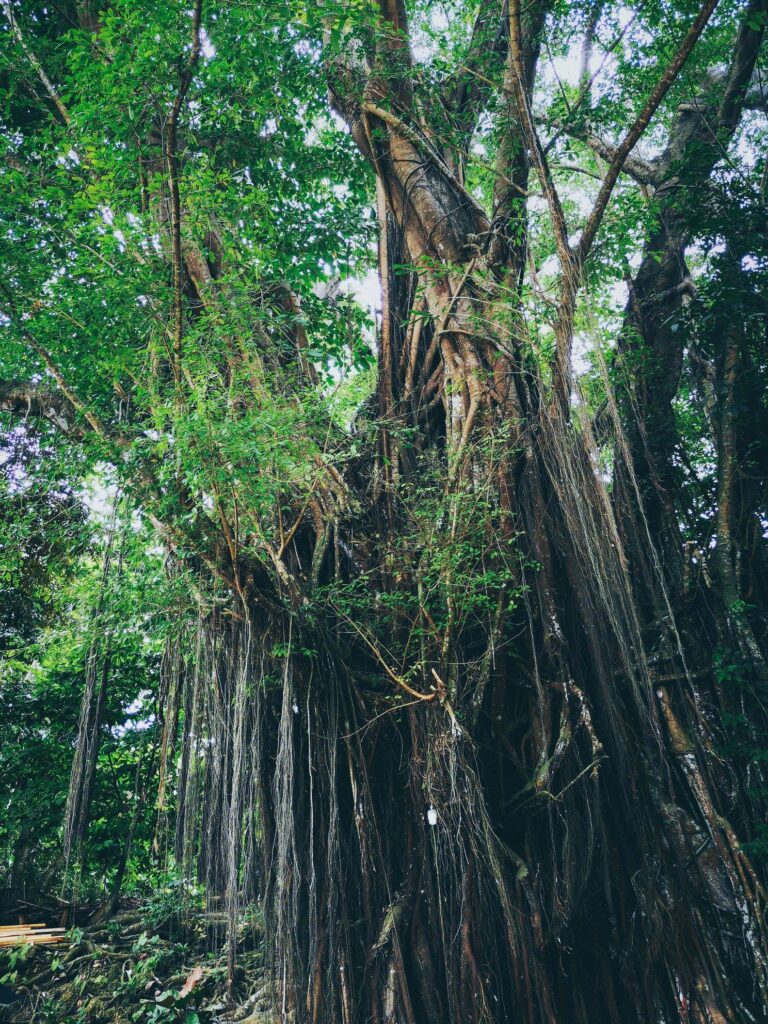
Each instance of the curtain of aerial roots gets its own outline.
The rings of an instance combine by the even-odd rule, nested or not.
[[[652,652],[638,617],[610,506],[595,472],[587,423],[578,430],[541,414],[526,469],[517,477],[518,526],[542,568],[527,571],[528,592],[502,626],[452,652],[460,668],[447,696],[394,707],[391,681],[365,650],[345,650],[330,610],[323,625],[233,608],[201,614],[190,658],[167,658],[181,678],[166,683],[170,715],[181,719],[175,855],[186,876],[199,878],[228,914],[230,969],[235,967],[238,907],[258,898],[264,907],[266,946],[280,1019],[305,1022],[395,1022],[442,1024],[447,1021],[704,1022],[764,1020],[767,1004],[763,890],[727,819],[735,803],[707,726],[709,696],[688,670],[681,634],[671,622],[653,631]]]
[[[765,894],[731,824],[749,828],[750,802],[715,755],[714,682],[699,667],[707,664],[706,644],[677,626],[659,575],[657,625],[640,621],[610,504],[598,477],[589,428],[543,412],[529,415],[530,435],[518,441],[501,490],[519,533],[521,598],[484,630],[448,637],[448,647],[429,656],[418,689],[431,700],[405,696],[366,645],[329,609],[314,607],[311,620],[238,604],[207,609],[163,661],[158,830],[162,831],[175,790],[175,861],[185,877],[203,882],[213,905],[226,916],[230,971],[234,981],[239,908],[258,899],[264,907],[266,949],[281,1019],[316,1024],[490,1022],[710,1022],[766,1019]],[[97,674],[89,669],[81,735],[92,735]],[[442,668],[450,661],[447,687],[430,690],[430,664]],[[90,763],[93,747],[82,740],[75,763]],[[479,475],[468,473],[451,485],[471,488]],[[354,573],[353,559],[325,572]],[[376,635],[375,621],[357,625]]]
[[[453,674],[434,699],[393,701],[397,687],[364,645],[352,652],[331,609],[309,621],[238,605],[207,609],[163,658],[156,850],[166,847],[165,824],[175,814],[175,861],[184,876],[204,883],[212,907],[227,921],[230,972],[234,980],[239,908],[260,899],[264,908],[266,948],[282,1019],[313,1023],[470,1021],[580,1022],[741,1021],[766,1019],[765,894],[728,818],[749,827],[749,802],[714,754],[717,738],[708,732],[714,699],[700,670],[693,671],[660,578],[658,628],[640,624],[608,498],[597,476],[588,423],[577,428],[541,412],[513,477],[523,596],[501,619],[492,614],[487,631],[450,639]],[[84,829],[106,681],[103,658],[94,651],[89,661],[67,824],[68,851]],[[420,691],[430,693],[427,669]]]
[[[101,650],[95,639],[88,652],[85,669],[85,684],[83,693],[76,745],[71,772],[65,812],[63,846],[65,869],[73,866],[75,870],[75,887],[77,887],[83,856],[92,800],[99,746],[102,717],[109,667],[108,654]]]
[[[101,620],[105,607],[118,529],[118,512],[121,496],[119,490],[115,493],[103,559],[98,601],[91,622],[92,639],[86,656],[84,685],[76,740],[64,817],[63,850],[65,877],[71,865],[75,870],[75,893],[78,889],[92,802],[102,726],[102,721],[110,669],[109,633],[104,631]],[[122,571],[122,547],[117,554],[117,575]]]

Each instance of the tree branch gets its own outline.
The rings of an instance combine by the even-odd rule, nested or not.
[[[616,158],[617,148],[605,142],[598,136],[586,130],[556,122],[553,126],[557,129],[555,140],[564,134],[583,143],[597,155],[610,163]],[[648,161],[636,156],[628,155],[624,161],[621,170],[640,184],[651,185],[655,184],[656,168],[655,163]]]
[[[368,86],[376,88],[376,80],[379,71],[387,81],[386,96],[396,99],[400,107],[405,110],[410,109],[413,97],[412,66],[413,62],[411,52],[408,21],[404,0],[379,0],[380,13],[385,23],[377,41],[376,66],[373,76],[374,81],[369,81]]]
[[[641,112],[614,153],[609,167],[577,248],[578,260],[580,267],[588,256],[619,175],[630,153],[643,133],[689,56],[720,0],[706,0],[675,55],[662,74]]]
[[[719,126],[734,132],[744,106],[750,97],[749,87],[755,67],[757,55],[764,36],[768,14],[768,0],[752,0],[740,27],[727,84],[718,113]],[[758,81],[758,87],[750,93],[754,97],[760,95],[763,110],[768,109],[768,97]]]
[[[593,49],[596,38],[597,27],[603,10],[603,0],[596,0],[589,14],[581,51],[581,64],[579,76],[579,81],[581,85],[581,92],[577,99],[577,103],[583,98],[581,93],[587,94],[589,90],[593,80],[590,74],[590,67]]]
[[[559,259],[564,274],[569,275],[572,262],[572,253],[568,240],[567,228],[561,202],[550,171],[546,156],[541,145],[531,112],[526,88],[521,21],[520,0],[510,0],[509,20],[510,32],[510,59],[512,72],[511,83],[526,141],[529,148],[549,207]]]
[[[64,435],[80,439],[84,435],[78,423],[77,411],[66,397],[41,385],[37,385],[16,381],[0,381],[0,411],[15,414],[25,418],[29,416],[47,420]]]
[[[3,9],[12,32],[27,59],[39,78],[65,125],[69,126],[71,119],[69,112],[36,56],[26,43],[22,32],[13,12],[11,0],[2,0]]]
[[[489,264],[499,273],[507,273],[519,283],[525,266],[527,244],[527,209],[519,197],[527,195],[532,150],[522,126],[522,119],[518,109],[517,94],[521,83],[526,95],[529,107],[534,85],[546,15],[551,5],[550,0],[532,0],[519,20],[519,48],[514,61],[509,50],[501,92],[506,100],[502,115],[505,123],[500,124],[500,137],[494,170],[495,178],[493,202],[493,237],[488,249]]]
[[[449,76],[443,84],[440,95],[443,106],[457,123],[460,147],[467,148],[483,105],[497,86],[479,71],[480,67],[486,67],[489,57],[498,57],[502,63],[507,51],[506,13],[503,2],[497,1],[491,5],[481,4],[475,22],[466,56],[455,72]]]
[[[37,353],[56,382],[69,405],[78,413],[82,415],[91,428],[102,437],[106,437],[107,431],[97,414],[87,408],[85,404],[79,397],[73,388],[69,385],[50,352],[36,339],[17,312],[12,294],[4,285],[0,287],[5,295],[7,310],[6,314],[32,350]]]
[[[585,100],[590,99],[592,86],[601,73],[608,58],[627,33],[637,17],[636,11],[612,41],[605,49],[599,66],[589,77],[585,77],[584,68],[588,68],[589,57],[587,55],[587,63],[583,65],[580,79],[581,83],[580,91],[571,107],[569,112],[571,117],[575,115]],[[544,151],[548,154],[562,135],[566,133],[578,138],[567,123],[562,125],[554,124],[556,130],[555,134],[545,146]]]
[[[201,50],[201,37],[200,32],[203,0],[195,0],[192,22],[192,49],[181,73],[179,88],[166,125],[166,157],[169,177],[172,256],[174,328],[173,333],[174,370],[178,381],[183,335],[183,259],[181,233],[181,207],[179,181],[178,138],[178,121],[183,104],[187,95]]]

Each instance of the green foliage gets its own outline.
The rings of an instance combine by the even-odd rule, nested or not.
[[[24,627],[6,633],[7,651],[1,668],[3,745],[0,751],[0,794],[6,808],[0,827],[0,856],[14,884],[36,882],[60,862],[60,833],[87,660],[95,656],[109,674],[86,872],[80,881],[82,897],[98,896],[120,856],[132,816],[136,763],[148,760],[148,750],[156,729],[154,722],[160,656],[181,592],[177,581],[167,581],[152,535],[122,504],[115,526],[107,507],[115,502],[114,493],[97,489],[91,498],[103,511],[87,516],[83,496],[72,489],[75,480],[64,486],[46,476],[56,466],[43,460],[20,471],[18,461],[6,462],[8,495],[0,509],[14,512],[17,541],[25,531],[25,542],[3,549],[2,573],[18,587],[5,593],[25,609]],[[151,822],[144,821],[135,839],[137,852],[147,848]],[[110,572],[104,574],[105,551],[113,547]],[[18,556],[28,563],[19,576]]]
[[[88,539],[84,505],[76,490],[78,482],[76,467],[51,439],[27,427],[18,427],[4,435],[0,452],[0,621],[0,649],[12,654],[35,639],[41,627],[62,615],[64,610],[59,593],[59,584],[72,578],[79,555],[84,552]]]
[[[764,806],[768,798],[768,785],[764,782],[768,766],[768,730],[761,718],[750,713],[754,706],[764,706],[768,696],[768,686],[738,652],[724,648],[717,648],[714,653],[714,677],[726,702],[721,715],[724,739],[719,753],[737,769],[749,796],[756,806]],[[768,863],[768,823],[759,819],[748,824],[742,845],[747,854],[758,862]]]
[[[538,567],[526,553],[519,514],[502,503],[498,481],[518,460],[518,423],[497,427],[450,455],[440,402],[463,397],[445,381],[433,395],[436,426],[414,413],[411,426],[387,422],[385,455],[375,317],[364,307],[358,284],[375,262],[378,228],[372,175],[327,100],[329,72],[344,55],[370,56],[387,35],[374,4],[334,0],[319,3],[205,0],[202,47],[180,113],[179,149],[169,160],[169,118],[191,48],[188,0],[115,0],[105,5],[13,3],[23,37],[55,88],[64,117],[4,20],[0,53],[0,382],[23,381],[60,395],[65,380],[75,425],[65,438],[19,414],[3,413],[0,458],[0,793],[0,874],[15,886],[60,883],[61,823],[88,664],[108,677],[86,853],[78,883],[81,898],[102,898],[110,892],[142,790],[157,792],[162,652],[198,612],[196,596],[224,605],[231,581],[278,580],[281,600],[293,581],[302,598],[291,609],[310,626],[300,638],[270,644],[266,656],[319,664],[322,644],[311,628],[330,619],[368,660],[363,678],[380,689],[387,670],[411,686],[432,687],[435,668],[480,678],[497,642],[509,645]],[[735,321],[743,326],[737,432],[744,449],[739,481],[764,524],[768,448],[764,118],[755,112],[744,123],[695,204],[685,188],[665,207],[687,170],[674,153],[666,195],[622,175],[589,260],[574,328],[581,429],[596,429],[597,469],[610,487],[619,447],[608,406],[615,394],[631,409],[661,365],[648,339],[623,330],[630,278],[655,241],[661,212],[691,236],[687,260],[695,288],[669,323],[683,341],[682,377],[674,399],[674,481],[683,539],[701,562],[715,544],[718,482],[716,404],[701,368],[719,370],[724,333]],[[589,137],[618,140],[643,103],[698,7],[696,0],[651,0],[633,13],[618,3],[554,0],[536,42],[543,54],[532,107],[575,240],[606,170]],[[503,196],[497,168],[518,116],[510,99],[495,18],[476,25],[476,8],[458,1],[409,0],[418,101],[389,113],[413,118],[420,144],[440,152],[446,182],[455,174],[495,223]],[[556,245],[551,220],[534,174],[516,186],[507,242],[526,246],[522,288],[477,268],[470,286],[497,296],[491,363],[505,344],[519,356],[521,395],[529,372],[547,395],[558,318]],[[746,775],[766,762],[767,739],[749,718],[766,697],[735,653],[723,651],[716,665],[725,752]],[[730,59],[740,4],[725,0],[635,154],[652,161],[711,70]],[[201,893],[154,863],[151,795],[132,838],[124,888],[149,898],[149,925],[174,929]],[[600,73],[590,91],[573,73],[585,27],[595,15]],[[169,954],[148,936],[133,949],[142,964],[125,986],[135,998]],[[135,1021],[197,1021],[197,1010],[172,996],[137,1008]],[[420,263],[438,288],[452,286],[467,268],[434,258]],[[171,177],[180,195],[182,271],[175,281]],[[392,313],[398,338],[421,316],[425,335],[438,325],[414,309]],[[768,858],[768,829],[750,821],[748,849]],[[399,82],[411,70],[396,51],[382,73]],[[343,549],[358,515],[365,559]],[[725,610],[751,622],[760,618],[752,597]],[[414,272],[407,252],[391,270],[400,284]],[[403,191],[406,202],[419,202],[419,166]],[[257,685],[281,688],[284,678],[268,665]],[[394,449],[410,462],[407,480],[395,480]],[[477,124],[466,121],[472,89],[481,97]],[[384,130],[373,128],[379,160],[389,160]],[[311,542],[323,556],[309,571],[302,558]],[[391,500],[392,533],[382,525],[382,494]],[[96,25],[78,19],[86,7],[101,7]],[[484,256],[487,239],[474,237],[470,253]],[[173,795],[179,766],[171,757],[168,788]]]
[[[148,924],[155,929],[166,927],[173,931],[177,930],[186,915],[190,915],[204,908],[204,890],[188,880],[177,879],[167,875],[153,879],[145,877],[143,881],[150,893],[146,900],[146,912]]]
[[[383,568],[394,584],[390,589],[373,589],[364,575],[345,583],[336,581],[318,591],[317,604],[328,603],[350,626],[352,634],[370,629],[375,622],[375,645],[407,667],[404,678],[424,677],[431,686],[429,666],[442,660],[446,638],[472,646],[474,636],[492,635],[500,608],[510,614],[527,591],[526,573],[536,572],[536,566],[520,554],[515,516],[500,506],[492,481],[497,461],[508,444],[508,432],[502,429],[465,453],[466,462],[482,466],[487,481],[471,489],[446,489],[444,466],[427,455],[417,455],[418,470],[400,491],[398,544],[387,551]],[[399,439],[404,446],[410,442],[407,431]],[[366,641],[374,644],[373,632]]]

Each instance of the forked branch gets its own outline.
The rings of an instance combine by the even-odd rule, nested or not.
[[[531,154],[549,209],[554,232],[557,251],[564,277],[568,277],[571,273],[572,253],[568,240],[567,226],[560,198],[535,126],[525,86],[525,77],[520,0],[510,0],[509,9],[510,59],[512,72],[511,83],[526,142]]]
[[[617,180],[630,153],[641,137],[658,108],[680,72],[718,4],[719,0],[706,0],[675,55],[666,67],[642,110],[613,154],[608,170],[604,178],[592,211],[587,221],[577,248],[579,271],[590,251]]]

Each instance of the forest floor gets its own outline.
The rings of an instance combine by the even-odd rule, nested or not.
[[[165,922],[156,926],[141,905],[122,910],[105,923],[68,931],[64,942],[54,945],[21,945],[0,950],[1,1002],[17,997],[10,1006],[0,1006],[0,1021],[37,1022],[44,1024],[115,1024],[122,1021],[149,1024],[275,1024],[270,996],[271,987],[261,953],[260,931],[254,923],[246,923],[239,936],[238,965],[233,986],[228,990],[225,952],[222,948],[223,928],[222,915],[209,914],[186,915],[182,924]]]

